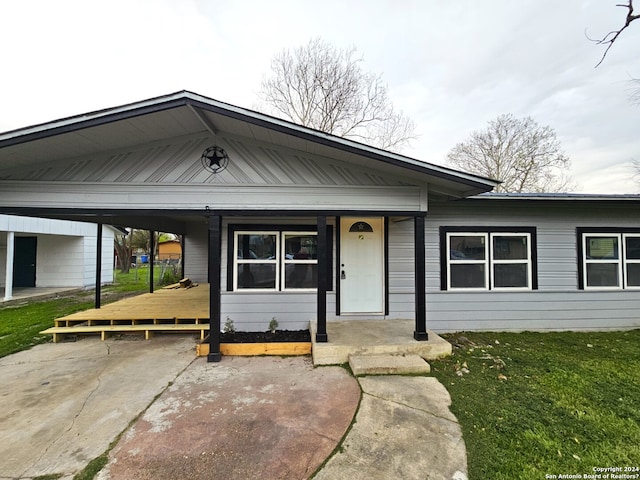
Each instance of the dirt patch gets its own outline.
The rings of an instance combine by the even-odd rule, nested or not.
[[[283,342],[311,342],[310,330],[277,330],[274,332],[269,331],[261,332],[227,332],[221,333],[221,343],[260,343]]]

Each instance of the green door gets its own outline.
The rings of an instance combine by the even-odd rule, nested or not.
[[[36,257],[37,237],[15,237],[14,250],[14,260],[13,287],[36,287]]]

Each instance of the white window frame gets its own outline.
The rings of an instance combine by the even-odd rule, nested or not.
[[[302,264],[313,265],[317,265],[318,263],[317,259],[286,259],[286,236],[313,236],[317,237],[317,232],[313,231],[282,231],[281,234],[282,238],[281,245],[282,251],[281,255],[282,261],[282,271],[286,273],[286,265],[298,265]],[[281,275],[282,279],[281,284],[281,291],[290,292],[313,292],[317,291],[317,288],[286,288],[286,275]]]
[[[447,278],[447,290],[462,291],[480,291],[489,289],[489,252],[487,247],[487,243],[489,240],[489,235],[485,232],[447,232],[446,237]],[[462,259],[451,259],[451,237],[457,237],[459,236],[467,236],[484,238],[484,243],[485,251],[484,260]],[[484,265],[484,275],[485,279],[483,287],[455,287],[451,285],[452,278],[451,269],[451,265]]]
[[[245,230],[234,232],[234,246],[233,283],[234,291],[241,292],[274,292],[279,290],[280,280],[279,276],[280,270],[279,266],[280,246],[280,231],[269,231],[263,230],[259,231]],[[238,266],[245,264],[273,264],[276,266],[275,271],[276,275],[274,288],[239,288],[238,283]],[[275,250],[275,259],[238,259],[238,250],[240,247],[238,239],[240,235],[270,235],[275,236],[276,241]]]
[[[532,239],[531,241],[531,233],[514,231],[513,232],[487,231],[482,232],[474,231],[447,231],[446,236],[447,290],[459,292],[466,291],[533,291]],[[451,259],[451,237],[456,237],[459,236],[465,236],[480,237],[484,238],[485,254],[485,260]],[[455,287],[451,285],[452,277],[451,265],[459,265],[462,264],[485,264],[485,269],[484,274],[485,278],[484,287]],[[525,237],[527,242],[527,258],[514,260],[494,260],[494,237],[507,237],[505,236],[520,237]],[[525,264],[527,268],[527,285],[523,287],[495,287],[495,278],[494,265],[499,265],[501,264]]]
[[[623,288],[623,277],[622,272],[623,266],[621,241],[622,243],[622,235],[618,233],[611,233],[589,232],[583,234],[582,238],[583,266],[583,285],[585,290],[619,290]],[[588,240],[592,238],[612,238],[617,239],[617,258],[609,259],[591,259],[587,258],[587,250]],[[606,265],[617,264],[617,285],[607,286],[596,285],[591,287],[588,283],[588,266],[597,264]]]
[[[531,240],[531,234],[524,232],[490,232],[490,247],[491,285],[492,290],[500,291],[504,290],[513,291],[525,291],[532,290],[532,263]],[[524,264],[527,268],[527,285],[523,287],[495,287],[495,276],[494,265],[499,265],[501,264]],[[494,237],[522,237],[526,238],[527,244],[527,259],[495,259],[494,250]]]
[[[636,233],[632,234],[626,233],[628,234],[623,234],[622,242],[622,246],[624,258],[623,262],[624,262],[623,266],[624,270],[623,274],[624,282],[624,288],[632,290],[640,290],[640,286],[636,285],[630,286],[628,284],[628,271],[627,266],[630,264],[640,264],[640,259],[627,259],[627,247],[626,238],[640,238],[640,233]]]
[[[640,290],[640,286],[632,286],[628,285],[628,279],[627,266],[630,264],[640,264],[640,259],[627,259],[627,255],[626,238],[640,238],[640,233],[631,233],[599,232],[595,231],[582,233],[582,250],[583,290],[621,290],[625,289],[634,290]],[[614,286],[602,286],[598,285],[592,286],[588,285],[588,264],[616,264],[618,268],[617,280],[618,284]],[[589,238],[613,238],[617,239],[617,259],[587,259],[587,242]]]
[[[233,259],[233,291],[244,293],[275,292],[315,292],[318,288],[286,288],[286,279],[284,273],[287,265],[305,264],[314,265],[318,264],[317,259],[286,259],[286,244],[285,240],[287,236],[317,236],[317,231],[303,231],[289,230],[285,231],[275,230],[237,230],[234,232],[233,243],[234,252]],[[275,236],[276,241],[275,250],[275,258],[271,259],[239,259],[237,253],[241,247],[239,244],[239,235],[266,235]],[[238,276],[239,266],[245,264],[270,264],[275,265],[275,288],[241,288],[238,284]]]

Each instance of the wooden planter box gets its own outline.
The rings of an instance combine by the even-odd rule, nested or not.
[[[248,356],[271,355],[279,356],[282,355],[307,355],[311,354],[311,342],[268,342],[264,343],[222,343],[220,347],[222,355],[233,356]],[[207,356],[209,353],[209,343],[196,344],[196,356]]]

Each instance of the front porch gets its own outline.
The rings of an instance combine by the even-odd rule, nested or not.
[[[330,321],[326,323],[328,342],[320,342],[316,340],[317,325],[315,321],[310,323],[312,343],[312,356],[314,365],[347,364],[350,355],[367,355],[388,354],[399,355],[416,354],[426,360],[431,360],[449,355],[453,352],[451,344],[433,332],[428,330],[428,340],[424,341],[414,340],[413,335],[415,324],[414,320],[364,320]]]
[[[209,329],[209,284],[187,289],[164,289],[118,301],[100,308],[83,311],[55,320],[55,326],[42,332],[53,336],[53,341],[60,341],[65,335],[98,334],[103,339],[114,333],[139,333],[150,339],[153,333],[198,331],[202,339]],[[364,320],[332,321],[326,322],[328,342],[317,342],[317,321],[310,322],[313,361],[315,365],[342,364],[348,362],[351,355],[394,354],[416,354],[426,360],[430,360],[451,354],[451,345],[435,333],[428,331],[428,341],[416,341],[413,335],[415,324],[413,320]]]

